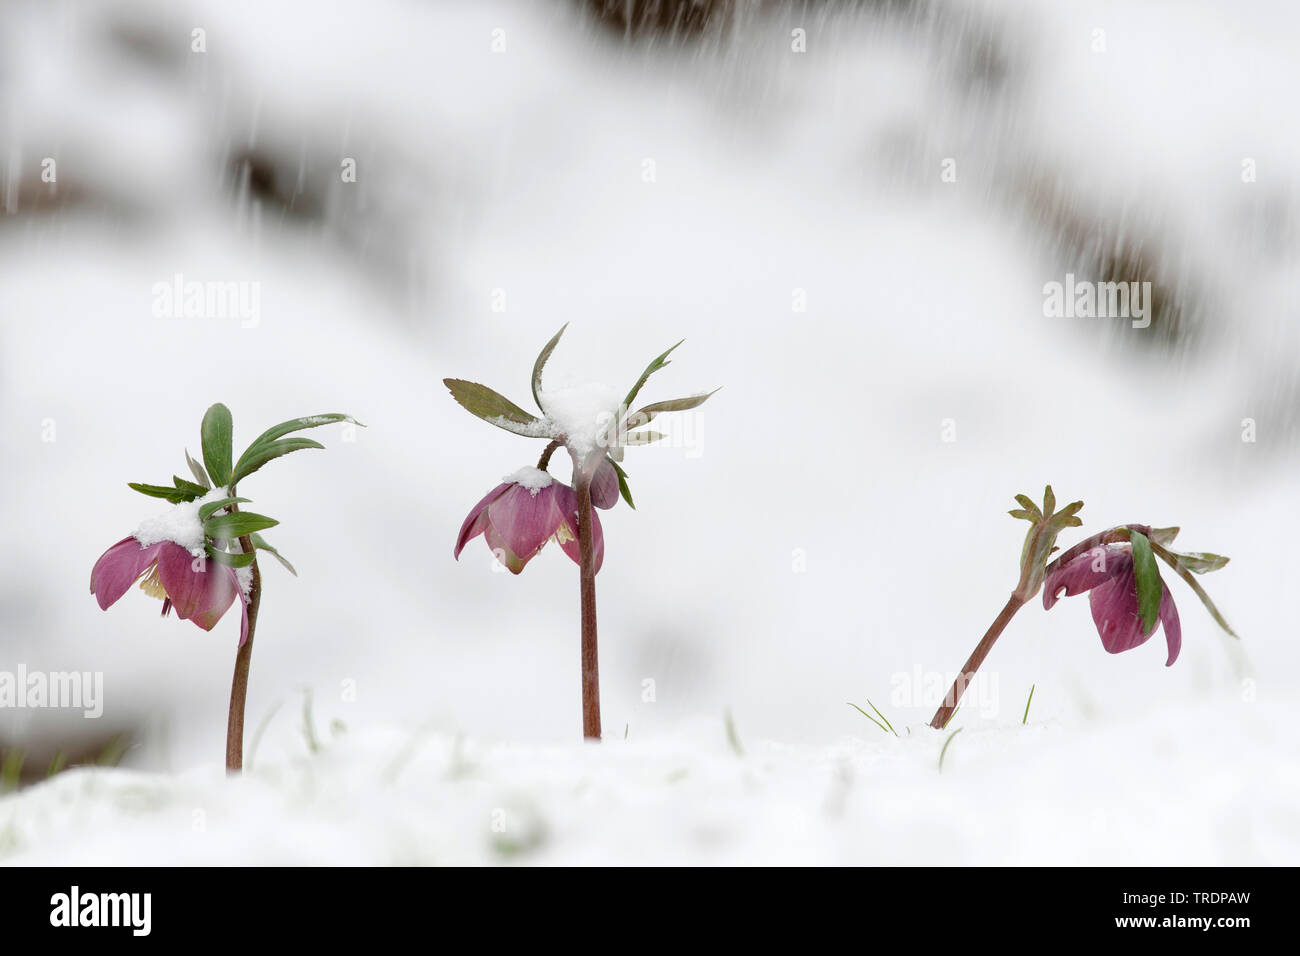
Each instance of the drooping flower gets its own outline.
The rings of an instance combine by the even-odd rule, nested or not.
[[[573,488],[555,480],[548,472],[526,466],[505,479],[472,509],[461,527],[454,551],[456,559],[470,540],[481,534],[500,562],[516,575],[521,571],[552,537],[575,563],[582,564],[577,536],[578,522],[577,495]],[[599,470],[592,489],[593,503],[606,508],[612,506],[618,499],[617,477],[611,465],[606,479]],[[593,535],[596,571],[602,566],[604,550],[603,534],[599,518],[593,513]]]
[[[181,620],[189,620],[204,630],[210,631],[239,596],[242,612],[240,647],[246,641],[248,634],[248,612],[240,581],[235,569],[210,560],[171,540],[162,540],[146,545],[133,534],[112,546],[100,557],[92,569],[90,588],[100,607],[105,610],[117,602],[136,581],[142,579],[140,588],[152,596],[163,599],[162,613],[166,615],[173,607]]]
[[[1155,626],[1144,635],[1142,615],[1139,608],[1138,585],[1131,548],[1124,544],[1103,544],[1083,552],[1051,571],[1046,577],[1043,589],[1044,608],[1050,609],[1062,595],[1073,596],[1088,591],[1093,619],[1104,647],[1109,653],[1119,653],[1142,645],[1155,633]],[[1162,594],[1159,609],[1159,623],[1163,628],[1168,650],[1167,667],[1176,662],[1181,646],[1181,628],[1178,613],[1168,586],[1161,581]]]

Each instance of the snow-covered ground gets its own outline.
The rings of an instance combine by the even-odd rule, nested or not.
[[[671,734],[593,744],[488,742],[415,730],[346,732],[310,746],[289,727],[256,760],[247,778],[229,783],[214,766],[177,775],[97,769],[69,771],[0,805],[0,846],[8,863],[129,864],[605,864],[959,864],[1292,865],[1299,831],[1294,799],[1300,779],[1295,762],[1279,757],[1287,739],[1287,708],[1215,699],[1134,719],[1082,725],[1054,720],[1025,727],[969,727],[942,749],[949,735],[920,726],[898,737],[846,735],[814,747],[746,739],[740,727],[731,745],[722,721],[693,721]]]
[[[1300,684],[1292,594],[1299,415],[1300,79],[1300,14],[1288,3],[940,2],[905,16],[847,5],[753,13],[723,45],[630,49],[559,2],[305,4],[128,2],[7,5],[0,34],[0,514],[11,545],[0,552],[0,669],[102,671],[106,712],[96,723],[54,710],[0,710],[0,745],[44,753],[75,741],[130,735],[123,770],[75,770],[0,800],[0,860],[7,862],[1296,862],[1300,856],[1300,744],[1286,730]],[[468,509],[503,476],[537,460],[539,444],[478,423],[448,397],[442,377],[482,380],[524,406],[535,352],[568,321],[552,372],[626,387],[664,347],[687,340],[642,394],[649,401],[724,386],[698,413],[660,419],[674,441],[627,452],[637,509],[603,513],[607,558],[598,581],[605,744],[579,743],[577,574],[551,547],[518,577],[497,572],[480,541],[452,562],[454,535]],[[134,590],[106,614],[85,591],[100,552],[165,507],[125,488],[181,473],[212,401],[232,407],[237,446],[291,415],[347,411],[369,427],[319,429],[327,449],[274,462],[239,490],[282,524],[270,534],[301,576],[268,565],[249,696],[249,736],[268,719],[248,780],[225,782],[220,771],[237,617],[205,635]],[[1130,521],[1183,527],[1179,544],[1234,559],[1204,582],[1243,640],[1225,639],[1178,580],[1184,654],[1166,670],[1161,638],[1121,657],[1104,654],[1082,598],[1023,610],[1000,640],[938,772],[943,735],[924,728],[936,700],[1014,586],[1023,527],[1004,512],[1051,482],[1062,500],[1084,499],[1084,532]],[[1080,235],[1139,246],[1181,307],[1151,328],[1044,317],[1042,289],[1087,257]],[[152,289],[176,277],[259,284],[257,318],[157,318]],[[886,736],[846,704],[871,698],[905,736]],[[309,752],[297,718],[309,690],[320,746]],[[42,158],[57,159],[57,190],[40,180]],[[732,713],[744,756],[727,744],[725,712]],[[792,28],[806,29],[807,53],[791,52]]]

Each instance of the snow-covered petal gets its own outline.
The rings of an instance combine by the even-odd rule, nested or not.
[[[531,559],[555,532],[560,519],[555,507],[555,497],[559,484],[553,483],[539,490],[533,490],[521,485],[511,485],[495,500],[490,503],[487,510],[489,524],[507,548],[525,562]]]

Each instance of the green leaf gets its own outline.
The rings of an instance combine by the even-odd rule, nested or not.
[[[355,424],[361,427],[366,427],[350,416],[340,413],[327,413],[325,414],[301,417],[289,420],[272,427],[261,434],[249,445],[249,451],[255,446],[269,443],[293,432],[335,423],[344,422]]]
[[[296,577],[297,573],[293,565],[285,558],[259,534],[253,533],[250,538],[251,542],[255,549],[267,551],[273,557],[292,574]]]
[[[213,516],[203,523],[205,534],[214,538],[231,539],[247,535],[276,526],[279,522],[266,516],[250,512],[239,512],[237,513]]]
[[[1043,506],[1042,510],[1044,515],[1053,515],[1055,512],[1056,499],[1053,490],[1050,485],[1046,485],[1043,501]]]
[[[706,394],[654,403],[638,410],[632,418],[635,422],[635,427],[647,424],[661,413],[687,410],[699,407],[720,389],[715,389],[714,391]]]
[[[1075,516],[1082,508],[1085,503],[1081,500],[1068,504],[1067,506],[1056,513],[1059,516]]]
[[[191,457],[186,448],[185,455],[187,464],[196,480],[205,490],[211,490],[211,482],[202,465],[197,462]]]
[[[543,410],[540,395],[542,375],[544,367],[567,327],[568,323],[566,323],[549,341],[539,354],[535,362],[532,375],[532,394],[539,408]]]
[[[459,379],[444,379],[444,383],[458,403],[473,415],[505,430],[528,437],[551,437],[544,421],[530,414],[487,386]]]
[[[201,427],[202,453],[207,472],[216,487],[226,487],[231,481],[233,450],[233,423],[230,411],[224,404],[216,403],[209,408],[204,416]]]
[[[249,502],[251,499],[240,497],[228,497],[208,503],[200,507],[198,514],[200,521],[205,523],[216,512],[230,506],[231,504]]]
[[[630,508],[635,510],[635,506],[630,491],[627,480],[627,475],[623,468],[616,462],[611,459],[609,459],[616,471],[618,478],[620,493]]]
[[[142,483],[127,483],[131,489],[151,497],[164,499],[174,504],[191,501],[202,494],[192,494],[176,487],[151,485]]]
[[[1239,637],[1228,624],[1222,615],[1189,569],[1180,563],[1177,556],[1158,544],[1154,546],[1155,553],[1165,560],[1194,592],[1214,619],[1224,631],[1235,638]]]
[[[1130,537],[1136,582],[1139,611],[1142,617],[1142,635],[1149,635],[1155,628],[1163,595],[1163,586],[1156,561],[1148,538],[1140,532],[1130,531]]]
[[[1180,532],[1180,527],[1169,527],[1167,528],[1151,528],[1150,540],[1156,544],[1169,546]]]
[[[216,563],[230,567],[239,568],[250,566],[255,558],[255,553],[248,553],[226,552],[209,546],[206,550],[207,555]]]
[[[857,705],[852,702],[846,702],[848,706],[853,708],[859,713],[871,721],[884,732],[888,733],[888,731],[884,725],[877,719]]]
[[[1198,574],[1209,573],[1223,568],[1230,561],[1228,557],[1210,553],[1199,552],[1185,553],[1171,552],[1184,567]]]
[[[625,398],[623,403],[624,407],[630,408],[638,393],[650,376],[670,363],[667,357],[685,341],[682,339],[652,361],[647,367]]]
[[[294,451],[310,448],[323,449],[323,445],[311,439],[301,438],[278,440],[293,432],[335,423],[345,422],[365,427],[362,423],[343,413],[326,413],[290,419],[266,430],[245,449],[234,469],[231,479],[231,485],[254,472],[271,460]]]
[[[1036,521],[1043,516],[1037,505],[1026,495],[1022,494],[1016,494],[1015,499],[1030,516],[1032,520]]]
[[[192,500],[193,497],[201,497],[206,494],[209,490],[201,485],[181,478],[177,476],[173,476],[173,482],[176,489],[181,492],[189,496],[186,500]]]
[[[298,450],[311,449],[325,449],[322,444],[312,439],[295,437],[250,446],[241,457],[232,476],[230,484],[234,485],[258,470],[271,460]]]

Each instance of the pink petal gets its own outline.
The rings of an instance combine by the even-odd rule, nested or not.
[[[1167,666],[1172,666],[1179,654],[1181,647],[1181,628],[1179,616],[1171,594],[1168,587],[1164,584],[1159,616],[1166,638],[1168,653]]]
[[[618,474],[612,462],[607,457],[602,459],[596,470],[591,483],[591,492],[593,505],[598,508],[605,509],[611,509],[618,501],[620,496]]]
[[[484,533],[487,544],[499,562],[514,574],[520,574],[531,557],[522,559],[512,551],[493,526],[488,525]]]
[[[561,547],[574,563],[581,566],[581,551],[578,536],[578,513],[576,492],[567,485],[561,485],[556,497],[557,512],[568,529],[568,540],[561,542]],[[597,573],[602,568],[605,548],[602,527],[598,514],[593,510],[592,514],[593,522],[595,569]]]
[[[490,503],[487,513],[489,523],[500,541],[515,555],[525,563],[532,558],[555,532],[561,519],[555,508],[557,489],[566,487],[556,482],[535,492],[514,483],[498,498]]]
[[[484,532],[487,525],[487,510],[489,505],[509,487],[509,483],[502,483],[486,495],[470,512],[461,527],[454,550],[454,558],[458,559],[461,552],[470,539]]]
[[[1142,635],[1142,622],[1139,609],[1136,580],[1130,568],[1130,573],[1114,577],[1091,591],[1090,600],[1093,618],[1104,647],[1109,653],[1119,653],[1139,646],[1149,639],[1150,634]]]
[[[1131,553],[1125,548],[1099,546],[1076,557],[1047,576],[1043,586],[1043,602],[1045,609],[1050,609],[1062,595],[1073,596],[1100,586],[1114,577],[1131,574],[1132,564]]]
[[[172,542],[164,542],[158,557],[159,579],[179,618],[192,621],[202,629],[210,631],[224,614],[240,591],[234,571],[209,559],[204,559],[201,571],[194,569],[193,564],[197,559],[186,549]]]
[[[89,589],[94,594],[101,609],[106,609],[120,599],[136,580],[140,578],[155,561],[162,543],[143,548],[135,537],[127,537],[111,547],[98,559],[92,570]]]

